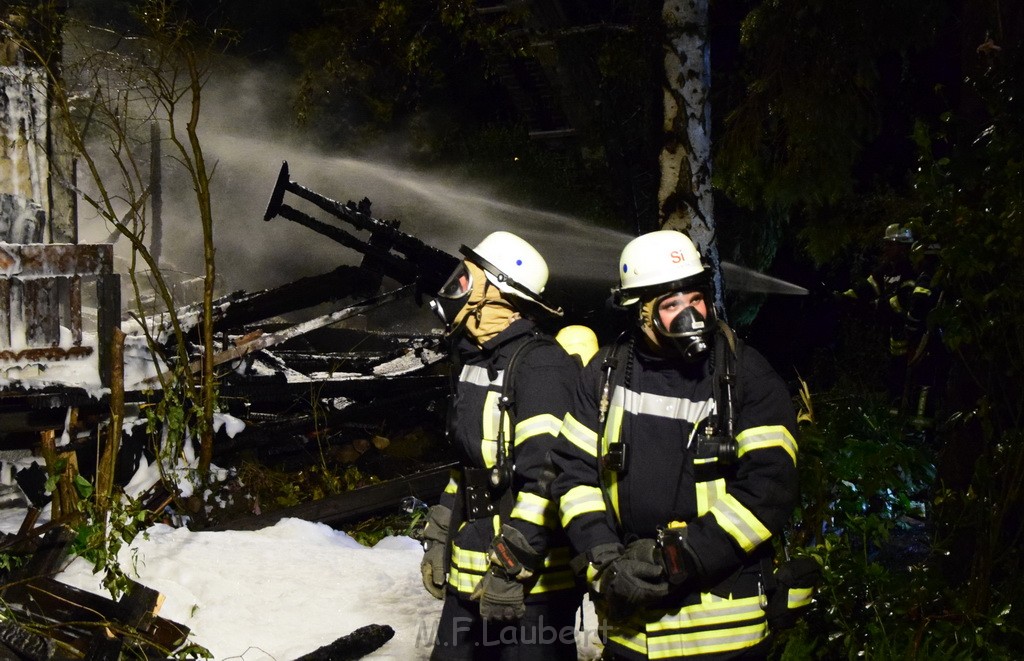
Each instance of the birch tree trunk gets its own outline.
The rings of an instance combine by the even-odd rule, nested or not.
[[[663,82],[663,139],[660,157],[659,220],[663,229],[676,229],[687,233],[714,267],[715,300],[721,310],[722,300],[721,272],[716,242],[711,178],[710,135],[710,73],[708,33],[708,0],[665,0],[662,9],[664,32],[663,51],[665,78]]]

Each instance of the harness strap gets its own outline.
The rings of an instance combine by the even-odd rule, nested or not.
[[[498,423],[496,457],[495,466],[491,469],[464,469],[463,473],[466,478],[466,497],[467,515],[470,520],[497,513],[501,523],[507,523],[515,504],[515,496],[512,486],[514,464],[515,396],[514,384],[517,366],[530,351],[542,345],[555,345],[553,340],[536,333],[517,347],[505,368],[505,375],[498,404],[500,413]],[[505,436],[505,425],[507,419],[513,438],[507,442]],[[475,486],[473,494],[468,490],[471,482]],[[481,475],[486,473],[486,483],[481,482]]]

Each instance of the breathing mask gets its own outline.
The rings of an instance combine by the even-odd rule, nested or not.
[[[691,363],[700,361],[708,354],[709,342],[714,330],[713,318],[707,319],[692,305],[685,303],[684,293],[676,291],[656,298],[651,307],[651,321],[659,346]],[[662,322],[661,311],[674,305],[685,306],[672,318],[667,326]]]
[[[459,265],[439,291],[437,296],[430,304],[432,310],[446,324],[446,332],[450,335],[463,331],[480,346],[497,335],[521,316],[513,304],[506,300],[502,292],[490,282],[486,272],[468,259]]]
[[[436,298],[432,299],[429,304],[432,311],[445,325],[449,331],[454,330],[466,315],[460,316],[469,303],[474,285],[474,278],[467,262],[463,261],[458,265],[438,292]]]

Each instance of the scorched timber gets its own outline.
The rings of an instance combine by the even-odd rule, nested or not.
[[[351,490],[322,499],[259,515],[236,519],[213,526],[210,530],[258,530],[275,524],[285,518],[295,518],[332,525],[338,524],[386,511],[396,512],[407,497],[412,496],[426,502],[435,502],[449,481],[451,469],[457,464],[448,463],[405,477]]]

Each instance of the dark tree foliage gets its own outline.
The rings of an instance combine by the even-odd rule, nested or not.
[[[740,301],[750,315],[732,315],[792,382],[807,378],[801,453],[804,501],[792,540],[825,564],[824,583],[811,617],[778,639],[786,658],[1009,658],[1024,645],[1020,605],[1024,512],[1024,323],[1024,159],[1023,9],[1018,2],[956,0],[715,0],[711,3],[712,141],[721,257],[773,273],[814,289],[804,300]],[[238,54],[258,60],[283,58],[295,69],[298,84],[297,117],[320,136],[324,148],[358,150],[400,135],[388,155],[430,165],[471,167],[476,175],[516,182],[516,193],[596,219],[616,215],[619,228],[642,231],[653,189],[660,117],[657,24],[661,3],[571,0],[501,4],[485,0],[382,0],[266,2],[191,0],[187,10],[239,31]],[[883,397],[884,336],[870,319],[840,319],[824,294],[868,272],[886,224],[910,223],[919,239],[941,245],[943,299],[926,322],[951,359],[937,434],[928,444],[911,437]],[[132,2],[82,1],[107,21]],[[576,133],[560,141],[530,139],[529,132],[566,125]]]

